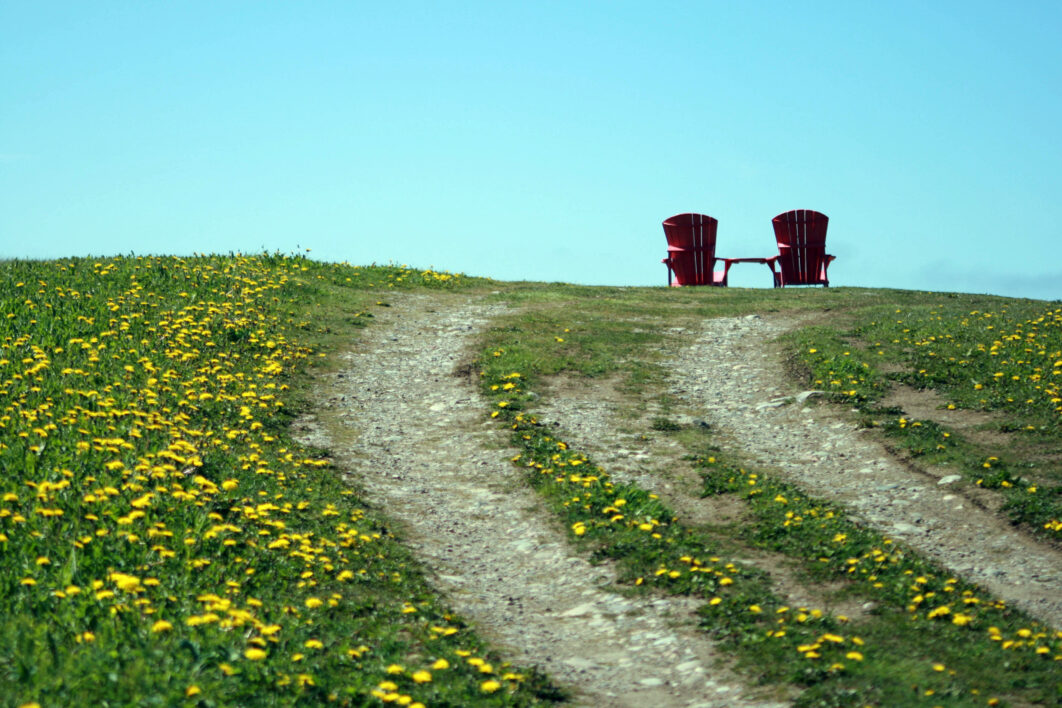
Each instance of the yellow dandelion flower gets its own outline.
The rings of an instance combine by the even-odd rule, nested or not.
[[[950,608],[947,606],[940,606],[929,612],[927,616],[929,619],[933,619],[944,616],[950,614]]]
[[[152,493],[148,493],[130,502],[131,506],[137,509],[141,509],[150,506],[153,495]]]
[[[489,693],[497,692],[496,691],[501,688],[501,684],[495,680],[489,680],[484,682],[480,686],[482,692]]]

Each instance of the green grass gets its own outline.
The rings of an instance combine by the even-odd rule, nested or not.
[[[357,704],[379,700],[405,703],[531,705],[556,692],[541,676],[509,667],[430,589],[409,553],[316,451],[303,449],[287,436],[301,370],[321,356],[306,344],[326,346],[344,334],[332,328],[346,321],[349,332],[396,288],[465,288],[461,276],[388,266],[357,268],[274,254],[255,257],[69,259],[53,262],[6,261],[0,281],[0,545],[0,685],[7,705],[160,705]]]
[[[288,425],[310,400],[312,370],[337,366],[330,355],[372,325],[395,291],[433,293],[440,301],[467,293],[506,301],[512,309],[492,322],[481,340],[484,408],[511,433],[516,460],[585,553],[617,562],[623,583],[637,593],[651,589],[702,597],[704,628],[731,649],[752,679],[797,687],[799,705],[920,705],[1051,704],[1062,699],[1062,637],[894,542],[852,522],[838,509],[741,464],[741,450],[722,450],[703,430],[691,436],[673,416],[661,361],[709,316],[786,313],[807,318],[809,327],[787,338],[792,373],[850,407],[920,463],[960,469],[970,482],[1005,494],[1007,513],[1041,533],[1056,534],[1060,500],[1058,376],[1062,376],[1062,311],[1047,303],[984,297],[845,288],[790,290],[607,288],[488,281],[400,266],[324,265],[296,255],[224,256],[7,261],[0,265],[0,684],[6,704],[367,704],[534,705],[562,697],[546,676],[509,665],[433,592],[409,551],[328,462],[325,451],[302,448],[289,437]],[[705,479],[705,492],[744,499],[750,515],[742,528],[711,529],[692,527],[646,490],[618,482],[536,417],[552,376],[618,380],[625,395],[657,405],[645,432],[682,440]],[[809,582],[837,587],[852,601],[873,603],[874,612],[848,619],[814,607],[785,607],[765,572],[736,562],[740,547],[766,548],[803,567]],[[1007,421],[993,431],[1016,441],[996,451],[976,435],[880,408],[883,396],[897,384],[932,388],[958,410],[999,411]]]

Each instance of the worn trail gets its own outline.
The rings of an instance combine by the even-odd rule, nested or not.
[[[815,496],[843,504],[854,518],[906,543],[965,578],[981,584],[997,596],[1057,628],[1062,626],[1062,555],[964,497],[960,486],[950,487],[899,462],[863,430],[828,406],[806,406],[782,401],[800,392],[782,373],[779,357],[768,344],[793,323],[754,317],[709,319],[691,345],[678,354],[671,367],[684,375],[673,382],[674,392],[690,406],[690,412],[705,418],[737,449],[749,456],[758,466],[781,475]]]
[[[694,607],[685,599],[627,599],[607,589],[616,578],[610,565],[591,565],[571,549],[563,534],[511,464],[504,433],[486,419],[474,382],[456,374],[474,334],[503,309],[465,297],[406,295],[392,299],[392,306],[344,358],[341,370],[321,381],[324,403],[311,425],[376,504],[402,525],[409,545],[435,574],[435,582],[454,606],[518,665],[535,665],[575,692],[576,704],[600,706],[755,706],[777,704],[751,696],[740,680],[722,668],[717,649],[695,625]]]

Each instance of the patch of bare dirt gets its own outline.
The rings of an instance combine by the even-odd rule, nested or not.
[[[1002,448],[1008,444],[1012,436],[997,430],[1002,418],[998,415],[988,412],[957,408],[948,409],[948,400],[932,389],[918,389],[905,384],[893,383],[888,393],[879,404],[882,408],[899,408],[909,419],[930,420],[959,432],[978,443]]]
[[[616,480],[635,484],[658,494],[688,525],[720,523],[701,498],[703,480],[683,458],[687,453],[686,448],[662,432],[653,430],[651,420],[655,417],[665,418],[656,403],[638,400],[623,391],[617,380],[609,378],[581,378],[558,376],[547,382],[544,388],[543,405],[536,409],[541,420],[558,424],[563,430],[562,438],[591,455]]]
[[[867,610],[862,603],[841,598],[844,585],[813,582],[803,577],[786,556],[752,546],[739,540],[741,526],[750,516],[747,503],[734,495],[703,496],[703,478],[688,461],[689,449],[674,434],[695,436],[707,426],[706,421],[687,415],[668,415],[656,401],[640,399],[625,391],[615,379],[558,376],[544,386],[543,405],[536,410],[540,420],[558,424],[561,438],[586,453],[616,481],[635,484],[658,495],[684,525],[700,529],[725,546],[726,552],[736,554],[735,561],[768,573],[774,592],[792,606],[830,610],[857,620]],[[665,432],[653,429],[657,421],[669,421],[682,431]]]
[[[933,390],[922,390],[898,383],[893,385],[888,395],[878,404],[883,408],[900,409],[910,419],[930,420],[957,432],[986,456],[1003,454],[1013,462],[1022,466],[1021,476],[1033,484],[1050,485],[1059,483],[1062,464],[1062,451],[1055,442],[1043,443],[1028,439],[1020,432],[1004,432],[1006,417],[1001,413],[954,408],[950,409],[945,398]],[[980,494],[972,493],[987,508],[997,509],[1002,503],[1002,499],[987,492]],[[929,475],[944,476],[949,472],[923,466],[917,458],[907,458],[903,452],[898,454]]]

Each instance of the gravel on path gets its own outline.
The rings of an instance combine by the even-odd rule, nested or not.
[[[681,598],[627,598],[609,590],[617,575],[609,564],[592,565],[574,552],[564,533],[512,464],[505,433],[489,420],[473,379],[455,374],[472,356],[467,348],[488,320],[505,309],[462,296],[394,294],[391,306],[343,357],[341,369],[322,378],[317,414],[301,422],[305,440],[330,447],[341,466],[350,471],[371,502],[402,526],[404,539],[430,570],[451,604],[517,665],[535,665],[574,693],[576,704],[600,706],[765,706],[782,704],[759,696],[724,667],[725,657],[696,625],[695,602]]]
[[[780,358],[771,342],[795,324],[779,318],[752,317],[708,319],[692,344],[676,354],[667,366],[680,374],[673,378],[673,392],[689,406],[688,412],[709,422],[731,449],[743,451],[756,465],[802,487],[807,493],[842,504],[853,518],[907,544],[966,579],[982,585],[994,595],[1059,629],[1062,623],[1062,554],[964,497],[960,485],[949,486],[900,462],[867,432],[832,406],[802,405],[792,400],[802,391],[784,376]]]

